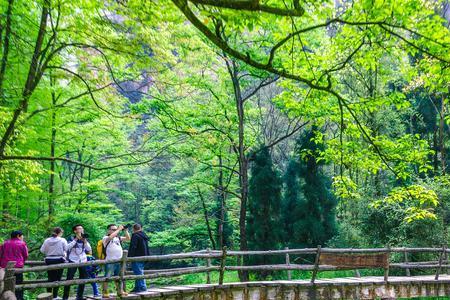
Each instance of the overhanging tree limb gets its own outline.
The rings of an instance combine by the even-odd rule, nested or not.
[[[237,10],[241,10],[257,12],[263,12],[275,15],[282,16],[300,17],[304,15],[304,9],[299,5],[298,0],[294,2],[294,8],[292,9],[282,8],[261,4],[259,0],[188,0],[192,3],[198,5],[205,5],[214,7],[219,8],[225,8]]]

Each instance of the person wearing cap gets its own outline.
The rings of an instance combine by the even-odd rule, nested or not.
[[[28,257],[28,249],[26,244],[23,239],[23,233],[19,230],[11,232],[10,239],[5,241],[0,247],[0,267],[5,269],[9,261],[15,261],[15,268],[23,268],[25,262]],[[16,284],[20,284],[23,283],[23,273],[15,274],[16,280]],[[17,299],[18,300],[23,300],[23,290],[16,290],[15,294]]]

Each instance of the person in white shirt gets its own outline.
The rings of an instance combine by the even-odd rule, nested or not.
[[[121,225],[117,226],[115,224],[111,224],[107,226],[107,235],[102,238],[103,246],[106,254],[105,259],[106,261],[115,260],[121,259],[123,254],[122,241],[128,241],[131,239],[128,230]],[[117,263],[106,264],[105,269],[105,277],[119,276],[120,268],[120,262],[115,262]],[[125,286],[119,287],[119,282],[115,281],[116,288],[118,296],[126,296],[127,294],[125,291]],[[106,281],[103,285],[103,298],[109,298],[108,284]],[[125,232],[125,236],[120,237],[119,234],[123,231]]]

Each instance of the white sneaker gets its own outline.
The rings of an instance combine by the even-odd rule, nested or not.
[[[55,297],[57,298],[53,298],[53,300],[62,300],[62,298],[60,297]]]

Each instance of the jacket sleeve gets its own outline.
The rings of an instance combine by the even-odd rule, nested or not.
[[[78,240],[74,239],[69,243],[68,244],[67,251],[71,251],[72,249],[76,244],[77,241]]]
[[[47,251],[47,240],[45,240],[40,249],[40,252],[46,255]]]
[[[138,242],[137,235],[135,234],[133,234],[131,238],[131,240],[129,248],[129,256],[134,256],[136,252]]]
[[[22,250],[22,256],[25,262],[26,259],[27,261],[28,255],[28,248],[26,243],[24,242]]]
[[[68,251],[68,243],[66,239],[63,239],[63,251],[66,252]]]
[[[92,253],[92,249],[90,243],[87,241],[86,240],[85,249],[86,251]]]
[[[150,255],[149,243],[149,239],[145,240],[143,240],[143,244],[145,249],[145,254],[146,256]]]

